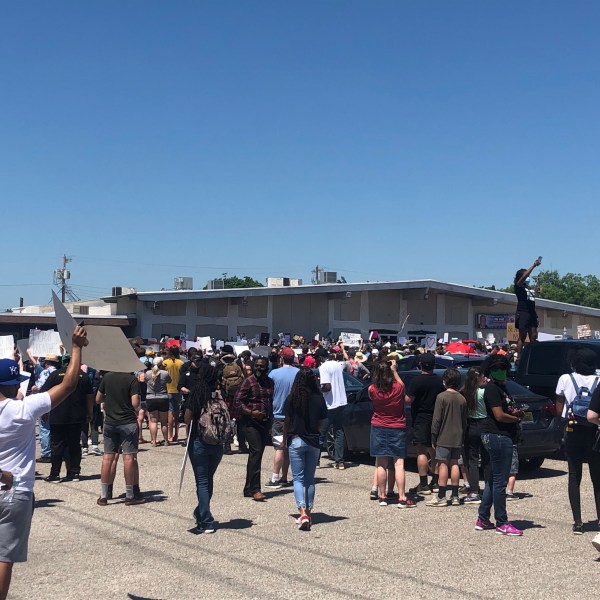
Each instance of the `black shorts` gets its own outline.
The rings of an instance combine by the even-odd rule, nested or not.
[[[431,447],[432,442],[431,435],[431,431],[433,415],[426,413],[420,413],[415,416],[413,422],[413,444]]]
[[[537,314],[533,313],[525,312],[517,312],[515,316],[515,326],[520,332],[528,330],[532,328],[537,328],[539,323]]]
[[[146,403],[148,412],[168,412],[169,408],[169,401],[168,397],[163,399],[147,399]]]

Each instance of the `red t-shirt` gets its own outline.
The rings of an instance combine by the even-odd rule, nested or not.
[[[369,395],[373,402],[374,412],[370,423],[375,426],[391,428],[406,428],[406,419],[404,410],[405,394],[405,389],[402,382],[394,381],[391,389],[387,392],[383,392],[373,385],[369,386]]]

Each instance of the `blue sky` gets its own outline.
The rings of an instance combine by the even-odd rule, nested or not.
[[[0,8],[0,195],[6,239],[12,247],[0,266],[0,308],[48,301],[53,273],[64,253],[71,257],[72,284],[79,297],[96,297],[119,285],[148,290],[173,287],[174,276],[193,276],[196,288],[219,274],[300,277],[307,282],[317,263],[354,281],[432,278],[465,284],[508,285],[516,270],[543,254],[545,268],[599,275],[593,233],[600,189],[600,47],[598,2],[362,1],[70,1],[5,3]]]

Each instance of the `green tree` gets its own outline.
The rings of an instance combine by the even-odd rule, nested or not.
[[[243,279],[236,276],[226,277],[224,280],[224,288],[228,289],[235,288],[248,288],[265,287],[260,282],[254,279],[249,276],[245,276]]]

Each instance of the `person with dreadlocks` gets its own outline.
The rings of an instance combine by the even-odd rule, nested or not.
[[[210,501],[212,497],[214,476],[223,456],[224,448],[223,443],[208,443],[199,422],[200,418],[205,411],[210,411],[212,404],[216,402],[221,405],[220,410],[226,415],[227,423],[229,423],[229,415],[225,404],[220,397],[219,392],[212,392],[205,380],[201,379],[196,382],[191,394],[184,415],[185,424],[191,428],[188,451],[195,478],[198,504],[193,514],[196,521],[196,532],[209,534],[216,532],[216,524],[210,509]]]
[[[312,523],[311,512],[314,504],[315,488],[315,473],[320,453],[320,433],[322,426],[328,415],[326,403],[314,373],[309,369],[301,368],[296,376],[290,393],[285,402],[283,413],[285,414],[282,445],[288,448],[291,468],[293,477],[293,488],[295,501],[300,514],[297,524],[299,529],[303,531],[309,531]]]

